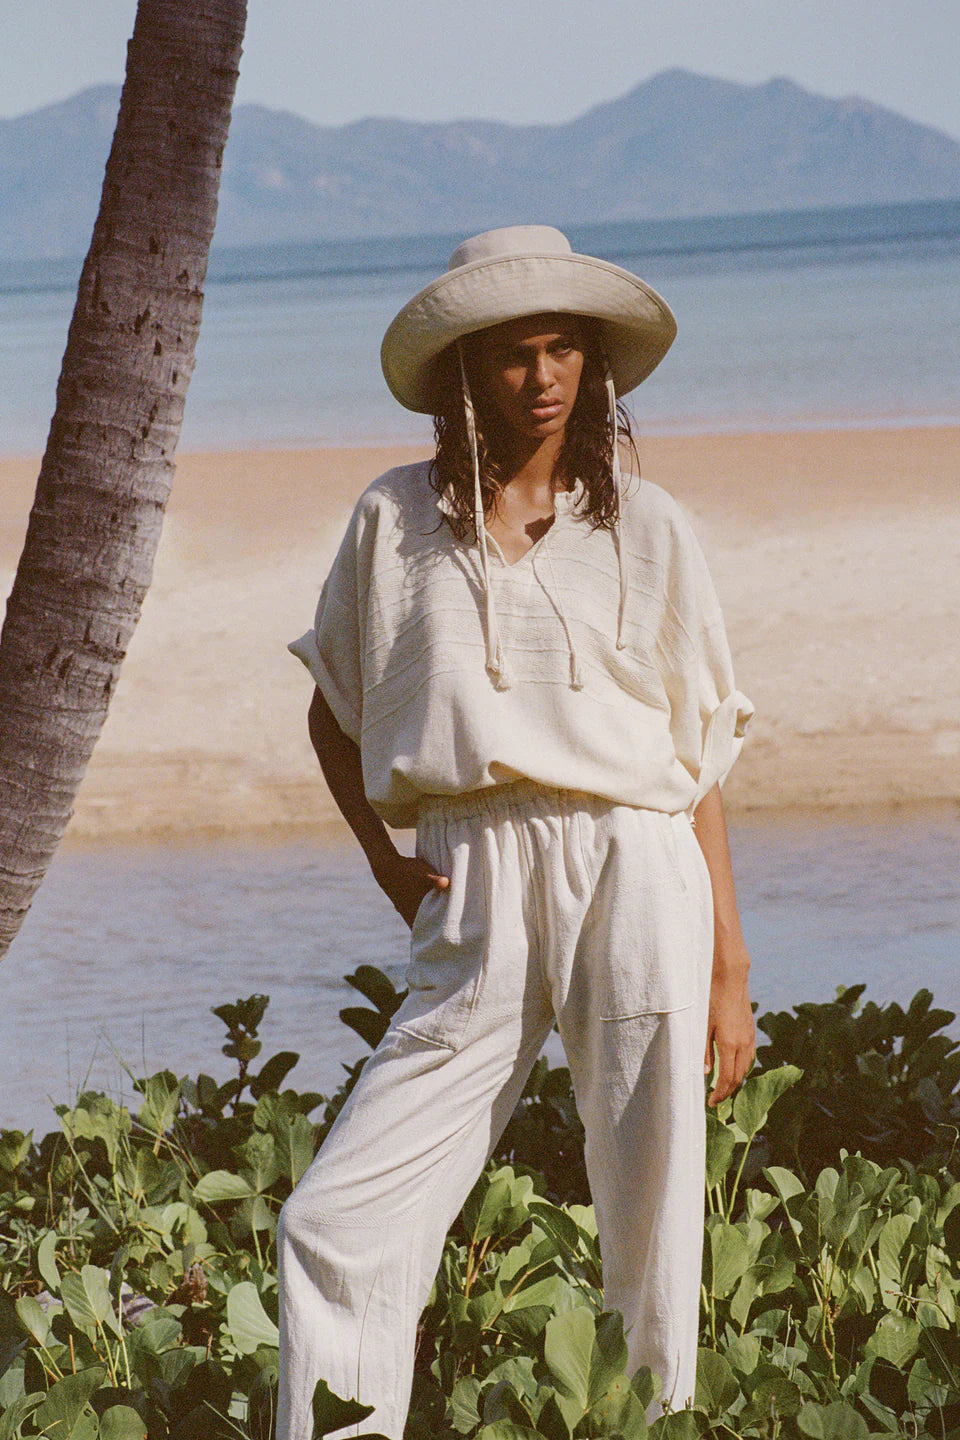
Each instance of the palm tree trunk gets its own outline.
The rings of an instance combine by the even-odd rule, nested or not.
[[[174,458],[201,319],[202,294],[245,19],[245,0],[139,0],[120,111],[90,250],[84,265],[58,386],[56,406],[25,542],[0,639],[0,957],[12,941],[70,818],[72,804],[102,726],[150,578],[174,470]]]

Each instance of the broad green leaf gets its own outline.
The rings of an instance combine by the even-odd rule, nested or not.
[[[13,1174],[27,1157],[30,1151],[33,1141],[33,1130],[26,1133],[16,1130],[2,1130],[0,1134],[0,1170]]]
[[[530,1354],[517,1357],[512,1357],[496,1366],[487,1375],[485,1383],[490,1384],[506,1382],[517,1396],[532,1399],[537,1395],[538,1383],[535,1372],[537,1366],[534,1359]]]
[[[619,1311],[607,1311],[602,1314],[596,1325],[595,1335],[590,1367],[588,1401],[591,1409],[615,1389],[623,1398],[629,1388],[626,1372],[628,1353],[623,1331],[623,1318]]]
[[[258,1194],[269,1188],[279,1177],[282,1172],[282,1168],[276,1153],[276,1143],[272,1134],[254,1131],[243,1146],[241,1152],[244,1162],[244,1178],[248,1179],[251,1187]]]
[[[96,1329],[106,1325],[116,1333],[118,1324],[109,1290],[109,1271],[85,1264],[79,1274],[69,1273],[63,1276],[61,1282],[61,1295],[64,1306],[72,1321],[81,1329]]]
[[[779,1200],[777,1196],[751,1188],[746,1191],[744,1198],[744,1214],[750,1220],[764,1221],[777,1207]]]
[[[340,1397],[330,1390],[325,1381],[320,1380],[315,1388],[312,1405],[314,1425],[312,1440],[318,1440],[336,1431],[359,1423],[372,1413],[374,1407]],[[384,1437],[371,1433],[359,1436],[357,1440],[384,1440]]]
[[[811,1401],[801,1406],[797,1417],[797,1423],[802,1433],[816,1440],[869,1440],[869,1432],[866,1422],[853,1407],[842,1401],[836,1401],[824,1406]]]
[[[55,1255],[58,1236],[55,1230],[48,1230],[45,1234],[38,1247],[36,1261],[38,1271],[49,1291],[54,1294],[58,1294],[60,1287],[60,1273],[56,1261]]]
[[[749,1076],[737,1092],[733,1104],[733,1118],[749,1139],[753,1138],[766,1122],[770,1109],[779,1097],[802,1077],[803,1071],[796,1066],[787,1064],[773,1070],[760,1072]]]
[[[263,1065],[256,1077],[249,1082],[251,1092],[256,1100],[271,1091],[278,1091],[288,1073],[298,1063],[299,1053],[286,1051],[275,1055]]]
[[[480,1422],[480,1407],[481,1383],[475,1375],[459,1379],[454,1385],[450,1401],[450,1419],[453,1426],[458,1433],[466,1435],[474,1431]]]
[[[647,1366],[640,1366],[631,1379],[631,1387],[645,1411],[661,1393],[662,1384],[659,1377],[653,1374]]]
[[[794,1235],[799,1238],[802,1234],[802,1223],[792,1211],[790,1202],[805,1193],[805,1186],[793,1172],[783,1167],[772,1166],[764,1168],[763,1173],[780,1200],[787,1215],[790,1227]]]
[[[128,1159],[123,1159],[117,1168],[117,1173],[132,1196],[141,1204],[145,1201],[152,1203],[160,1203],[176,1191],[182,1174],[177,1166],[160,1160],[151,1149],[141,1147]]]
[[[338,1011],[338,1018],[364,1040],[372,1050],[376,1049],[385,1034],[389,1024],[389,1018],[377,1011],[361,1006],[347,1006]]]
[[[507,1306],[491,1328],[517,1341],[526,1348],[536,1347],[548,1322],[557,1312],[555,1307],[538,1304],[515,1308]],[[573,1293],[567,1284],[566,1289],[568,1296]],[[564,1309],[574,1308],[571,1304]]]
[[[737,1337],[726,1347],[725,1352],[727,1360],[735,1370],[744,1375],[750,1375],[756,1367],[761,1353],[759,1340],[755,1335],[748,1333]]]
[[[706,1185],[711,1188],[720,1182],[729,1170],[736,1147],[736,1140],[732,1130],[718,1120],[713,1109],[708,1109],[706,1123]]]
[[[181,1086],[177,1077],[170,1071],[163,1071],[142,1082],[143,1103],[138,1113],[138,1123],[150,1134],[158,1137],[167,1133],[172,1126],[179,1108],[181,1096]]]
[[[370,964],[361,964],[353,973],[344,977],[347,983],[359,992],[381,1012],[390,1017],[400,1005],[401,997],[386,974]]]
[[[21,1395],[7,1405],[0,1416],[0,1440],[16,1440],[20,1436],[22,1423],[29,1418],[44,1398],[43,1392],[36,1392],[28,1395]]]
[[[195,1246],[204,1245],[208,1238],[207,1226],[199,1212],[192,1206],[182,1201],[177,1201],[163,1208],[161,1222],[164,1232],[172,1237],[182,1246]]]
[[[148,1312],[142,1323],[136,1327],[135,1336],[138,1347],[145,1349],[156,1355],[160,1355],[171,1347],[181,1345],[182,1321],[167,1311],[159,1307]]]
[[[256,1193],[252,1188],[248,1180],[232,1172],[221,1170],[215,1170],[208,1173],[202,1177],[194,1188],[194,1198],[200,1202],[212,1204],[220,1202],[250,1198]]]
[[[656,1424],[653,1434],[657,1440],[698,1440],[701,1434],[700,1421],[693,1411],[685,1409],[664,1415]]]
[[[132,1124],[129,1112],[102,1095],[84,1097],[84,1103],[61,1114],[61,1124],[65,1135],[72,1144],[81,1139],[100,1140],[104,1143],[111,1166],[116,1166],[118,1148],[121,1137],[128,1135]]]
[[[914,1218],[905,1212],[889,1217],[880,1233],[877,1249],[878,1266],[880,1274],[880,1290],[882,1303],[890,1309],[896,1308],[898,1303],[897,1295],[890,1292],[902,1289],[901,1255],[908,1238],[915,1224]]]
[[[261,1346],[276,1348],[279,1343],[279,1331],[264,1309],[256,1286],[250,1281],[243,1281],[233,1287],[227,1295],[227,1331],[240,1354],[252,1354]]]
[[[575,1413],[574,1425],[585,1414],[589,1407],[591,1361],[595,1337],[596,1323],[593,1311],[583,1306],[578,1307],[552,1318],[546,1326],[544,1337],[544,1357],[560,1394],[558,1401],[567,1421]],[[569,1407],[564,1401],[573,1402]]]
[[[874,1333],[866,1343],[865,1350],[867,1354],[874,1354],[890,1363],[900,1370],[904,1370],[917,1351],[923,1328],[911,1317],[897,1313],[889,1313],[882,1318]]]
[[[494,1283],[491,1289],[480,1293],[474,1293],[468,1301],[465,1312],[468,1319],[480,1329],[486,1329],[497,1314],[502,1310],[504,1301],[503,1293],[500,1287]]]
[[[554,1239],[562,1253],[572,1256],[578,1255],[581,1247],[580,1230],[574,1219],[562,1209],[545,1201],[537,1199],[530,1202],[527,1208],[539,1227]]]
[[[106,1376],[105,1370],[98,1365],[67,1376],[55,1383],[50,1389],[36,1412],[35,1421],[41,1432],[51,1440],[72,1440],[84,1410],[92,1396],[101,1386]],[[96,1435],[96,1419],[92,1435]]]
[[[740,1393],[740,1386],[728,1361],[721,1355],[711,1349],[699,1348],[697,1359],[695,1404],[716,1414],[725,1411]]]
[[[15,1302],[16,1314],[24,1328],[39,1345],[44,1346],[49,1339],[53,1317],[44,1310],[35,1298],[25,1295]]]
[[[124,1405],[109,1406],[100,1419],[99,1440],[147,1440],[148,1432],[146,1424],[136,1410]]]
[[[796,1416],[801,1407],[802,1399],[800,1390],[796,1384],[785,1375],[768,1375],[759,1382],[751,1392],[750,1401],[754,1413],[760,1418],[769,1421]]]
[[[748,1269],[750,1256],[746,1239],[736,1226],[721,1221],[709,1228],[709,1251],[711,1262],[711,1294],[718,1299],[730,1294]]]
[[[277,1143],[277,1154],[283,1173],[287,1175],[293,1185],[297,1184],[314,1159],[315,1151],[314,1127],[305,1115],[297,1114],[289,1120],[280,1120],[270,1129]]]
[[[745,1273],[737,1286],[730,1304],[730,1314],[735,1323],[743,1329],[746,1324],[750,1310],[761,1289],[761,1279],[757,1272],[757,1267],[751,1266]]]
[[[853,1233],[857,1225],[865,1200],[863,1189],[857,1183],[847,1184],[844,1177],[837,1186],[832,1199],[832,1204],[828,1204],[825,1200],[821,1202],[821,1222],[823,1235],[828,1244],[838,1251]]]
[[[572,1204],[565,1207],[565,1211],[574,1221],[585,1237],[596,1240],[598,1234],[598,1230],[594,1206],[590,1205],[586,1206],[577,1204]]]
[[[532,1180],[527,1176],[515,1176],[511,1167],[503,1167],[490,1177],[482,1176],[464,1208],[464,1220],[473,1243],[494,1236],[505,1236],[514,1232],[528,1217],[527,1203],[533,1192]]]

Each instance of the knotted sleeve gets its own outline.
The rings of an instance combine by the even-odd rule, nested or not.
[[[666,574],[667,599],[661,649],[665,667],[665,682],[671,709],[670,727],[677,757],[696,782],[696,794],[689,808],[690,813],[716,783],[722,784],[739,754],[754,706],[736,687],[725,627],[716,593],[701,549],[684,515],[678,510],[671,540],[671,553]]]

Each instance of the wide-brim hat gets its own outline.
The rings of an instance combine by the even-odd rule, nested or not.
[[[447,346],[466,335],[520,317],[543,313],[566,313],[594,317],[600,324],[605,353],[618,397],[630,391],[647,378],[669,349],[678,329],[672,311],[660,295],[631,272],[599,258],[574,253],[567,237],[550,226],[520,226],[490,230],[463,242],[452,254],[447,271],[409,301],[388,327],[381,348],[381,364],[389,388],[401,405],[416,412],[437,412],[437,358]]]

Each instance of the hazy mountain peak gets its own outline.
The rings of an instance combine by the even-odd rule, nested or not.
[[[339,127],[317,125],[287,111],[254,104],[237,107],[225,158],[217,239],[219,244],[480,230],[528,216],[559,224],[960,197],[960,143],[858,96],[824,98],[782,75],[751,85],[673,68],[647,78],[622,95],[562,124],[516,125],[487,119],[426,123],[388,118],[364,119]],[[88,242],[117,109],[119,86],[100,85],[14,120],[0,121],[0,258],[83,253]]]

